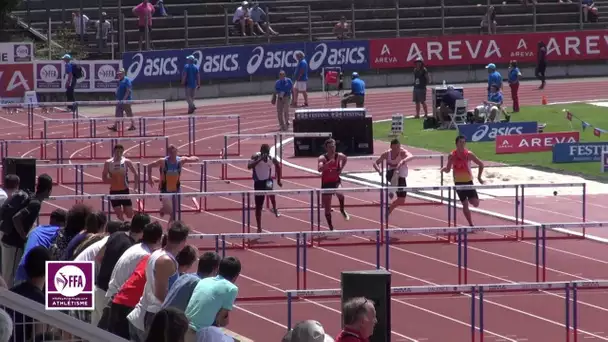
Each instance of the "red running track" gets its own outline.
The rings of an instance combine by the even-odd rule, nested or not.
[[[563,295],[542,293],[537,295],[495,295],[485,304],[486,330],[498,340],[563,341]],[[419,297],[399,297],[393,299],[393,338],[410,341],[464,341],[469,339],[468,299],[460,296]],[[393,286],[451,284],[457,282],[456,245],[447,244],[395,245],[391,247]],[[475,283],[534,281],[534,244],[529,242],[480,242],[469,244],[469,282]],[[242,296],[278,296],[285,290],[295,288],[295,249],[255,249],[229,251],[244,261],[244,272],[238,283]],[[585,240],[556,240],[548,242],[548,281],[581,280],[603,278],[608,270],[608,259],[604,255],[605,245]],[[339,288],[340,271],[375,268],[375,251],[373,246],[321,247],[308,250],[308,288]],[[230,329],[258,341],[279,340],[286,330],[286,301],[240,302],[231,319]],[[580,295],[580,338],[608,341],[604,326],[608,311],[606,296],[599,292]],[[235,212],[207,212],[183,215],[183,219],[199,233],[241,232],[241,213]],[[440,206],[405,206],[397,210],[391,218],[391,226],[410,227],[442,226],[446,224],[446,210]],[[279,197],[279,206],[302,207],[300,211],[285,211],[279,220],[264,213],[263,229],[272,232],[310,229],[306,199]],[[333,300],[298,302],[294,307],[294,321],[311,318],[321,321],[331,335],[336,335],[340,326],[339,302]],[[272,109],[266,102],[252,102],[247,105],[247,114],[243,116],[242,133],[263,133],[277,128]],[[392,113],[403,110],[401,99],[410,97],[408,92],[369,94],[366,105],[377,119],[389,118]],[[582,96],[599,97],[602,82],[577,83],[577,95],[557,82],[543,92],[550,98],[581,100]],[[378,208],[351,209],[351,221],[345,222],[335,215],[336,229],[379,228]],[[210,122],[196,134],[210,150],[221,150],[223,134],[234,133],[235,127],[222,127],[222,122]],[[243,107],[240,103],[202,107],[199,111],[211,114],[239,113]],[[252,187],[248,180],[228,183],[212,182],[209,190],[248,190]],[[25,118],[1,116],[9,130],[26,137]],[[183,178],[193,180],[184,184],[185,190],[198,191],[199,168],[185,168]],[[523,104],[534,104],[540,101],[541,93],[533,89],[534,85],[524,85],[521,90]],[[177,126],[166,129],[172,143],[185,144],[187,137],[184,127]],[[318,179],[284,180],[284,188],[318,187]],[[473,214],[478,225],[512,224],[513,222],[482,214]],[[482,99],[485,91],[482,86],[466,86],[467,97],[473,101]],[[232,198],[212,200],[214,206],[239,208],[239,201]],[[23,146],[12,155],[37,155],[36,146]],[[74,186],[60,185],[54,189],[54,195],[73,194]],[[89,194],[107,192],[104,185],[86,185],[84,191]],[[256,150],[260,141],[242,145],[245,158]],[[351,203],[370,200],[369,195],[349,194],[347,201]],[[69,207],[73,202],[47,204],[46,212],[55,207]],[[100,170],[87,171],[87,181],[98,179]],[[56,133],[72,134],[70,126],[58,127]],[[35,131],[41,129],[42,119],[37,116]],[[65,155],[84,153],[73,147]],[[234,165],[230,172],[243,172],[240,165]],[[587,215],[600,218],[599,213],[592,210]],[[300,175],[302,171],[286,170],[291,175]],[[159,130],[158,126],[149,125],[148,132]],[[182,203],[182,209],[193,209],[189,203]],[[552,208],[567,215],[567,208]],[[412,106],[406,103],[406,112],[412,112]],[[357,241],[358,237],[348,237],[347,241]],[[167,115],[183,114],[173,111]],[[346,187],[359,185],[346,183]]]

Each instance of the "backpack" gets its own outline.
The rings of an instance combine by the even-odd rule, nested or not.
[[[81,66],[77,64],[73,64],[72,67],[72,74],[76,79],[80,79],[84,77],[83,71]]]
[[[16,213],[27,206],[30,201],[30,195],[26,192],[22,190],[17,190],[12,196],[9,200],[5,201],[0,210],[0,231],[5,235],[11,234],[14,230],[14,225],[12,220]]]

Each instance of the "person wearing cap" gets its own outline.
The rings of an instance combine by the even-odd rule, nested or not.
[[[194,55],[190,55],[186,57],[187,63],[184,67],[182,74],[182,83],[185,87],[185,95],[188,106],[188,114],[193,114],[196,108],[194,101],[195,95],[195,91],[200,88],[200,78],[199,67],[195,63],[196,61]]]
[[[323,326],[317,321],[313,320],[306,320],[298,323],[283,337],[282,342],[334,342],[334,339],[325,333]]]
[[[65,63],[65,71],[66,79],[65,83],[66,95],[66,102],[75,102],[75,87],[77,82],[77,78],[73,74],[74,70],[74,66],[71,61],[72,61],[72,57],[70,54],[66,54],[61,58]],[[74,106],[70,105],[66,107],[71,111],[74,111]]]
[[[377,322],[375,304],[372,300],[362,297],[356,297],[345,301],[343,304],[342,312],[343,322],[343,329],[335,339],[335,342],[369,342],[370,338],[373,334],[374,328]]]
[[[275,91],[272,96],[271,103],[277,107],[277,114],[280,127],[281,131],[287,131],[289,128],[289,107],[290,105],[292,92],[294,87],[291,79],[287,77],[285,71],[281,70],[279,74],[279,78],[275,84]]]
[[[492,85],[498,85],[501,90],[503,81],[502,75],[496,70],[496,65],[493,63],[491,63],[486,66],[486,68],[488,71],[489,76],[488,77],[488,86],[487,90],[489,95],[491,88]]]
[[[436,119],[439,124],[439,129],[449,129],[451,120],[449,115],[455,112],[456,101],[463,99],[463,95],[460,91],[455,90],[453,85],[448,85],[445,93],[441,99],[440,105],[437,109],[436,114],[437,112]]]
[[[307,83],[308,79],[308,64],[306,60],[303,52],[299,51],[295,54],[298,61],[294,74],[294,81],[295,79],[294,88],[294,93],[292,101],[292,106],[297,108],[298,104],[298,99],[299,93],[303,93],[302,94],[304,101],[303,107],[307,107],[308,105]]]
[[[119,81],[118,86],[116,92],[116,100],[119,101],[116,106],[115,114],[116,118],[122,118],[126,112],[126,116],[131,118],[131,124],[128,130],[131,131],[136,130],[135,124],[133,118],[133,114],[132,109],[130,103],[123,103],[123,101],[132,101],[132,83],[130,79],[125,76],[125,68],[120,68],[117,75]],[[117,131],[119,122],[118,121],[113,125],[107,128],[112,131]]]
[[[428,72],[421,57],[416,59],[414,72],[413,99],[416,109],[416,113],[415,118],[419,118],[421,106],[424,111],[424,117],[426,118],[428,115],[428,110],[426,102],[427,85],[430,81]]]
[[[248,31],[251,35],[255,35],[253,28],[253,22],[250,17],[249,12],[249,4],[247,1],[243,1],[239,7],[237,7],[234,13],[232,21],[236,31],[241,33],[242,36],[247,36]]]
[[[341,107],[346,108],[349,103],[355,103],[357,108],[361,108],[364,107],[365,91],[365,83],[359,76],[358,72],[353,72],[352,75],[351,87],[351,91],[349,94],[345,94],[345,97],[341,101]]]

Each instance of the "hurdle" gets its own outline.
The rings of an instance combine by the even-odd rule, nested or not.
[[[73,119],[81,117],[80,112],[80,107],[95,106],[115,106],[119,104],[132,105],[162,103],[162,116],[166,116],[166,99],[151,99],[147,100],[109,101],[87,101],[65,102],[47,102],[0,104],[0,108],[27,108],[28,128],[28,139],[37,139],[34,133],[35,118],[35,108],[42,108],[65,107],[71,106],[75,109],[70,114]],[[73,137],[77,137],[77,133],[79,129],[79,121],[72,122]]]

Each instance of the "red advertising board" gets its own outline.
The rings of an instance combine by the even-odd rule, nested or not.
[[[551,151],[554,145],[560,143],[571,143],[578,142],[580,137],[579,132],[574,131],[572,132],[557,132],[528,134],[506,135],[496,137],[496,154],[521,153],[536,152]]]
[[[576,31],[574,32],[555,32],[520,34],[486,35],[449,35],[434,37],[417,37],[378,39],[370,40],[370,67],[376,69],[413,67],[415,61],[418,57],[422,57],[427,65],[434,66],[446,66],[497,63],[506,64],[514,58],[520,62],[536,62],[537,42],[543,41],[547,46],[547,59],[552,61],[594,60],[605,59],[608,54],[608,31]]]
[[[33,90],[35,82],[34,73],[34,63],[23,63],[21,64],[0,64],[0,101],[13,101],[17,98],[21,100],[25,94],[26,91]]]

